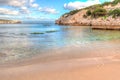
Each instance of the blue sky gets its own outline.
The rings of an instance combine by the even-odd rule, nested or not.
[[[63,14],[70,11],[71,10],[83,8],[91,5],[98,4],[108,1],[112,1],[110,0],[0,0],[0,18],[3,19],[13,19],[28,20],[54,20],[58,18]]]

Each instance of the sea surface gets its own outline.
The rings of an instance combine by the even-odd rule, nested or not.
[[[54,24],[54,22],[41,22],[37,23],[33,23],[15,24],[0,24],[0,63],[3,63],[11,61],[21,60],[26,58],[30,58],[35,56],[38,55],[45,54],[47,51],[61,48],[66,46],[73,45],[85,45],[89,43],[95,42],[108,41],[116,40],[120,40],[120,31],[102,30],[92,30],[88,25],[87,27],[83,26],[63,26]]]

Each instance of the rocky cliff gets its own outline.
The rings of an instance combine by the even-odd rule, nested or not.
[[[86,26],[92,26],[92,28],[97,29],[120,29],[120,0],[116,0],[112,2],[107,2],[103,4],[99,4],[88,7],[83,9],[77,10],[72,11],[63,15],[57,20],[56,19],[56,24],[65,25]]]

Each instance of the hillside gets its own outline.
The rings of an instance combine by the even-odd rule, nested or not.
[[[120,29],[120,0],[116,0],[112,2],[106,2],[103,4],[99,4],[95,5],[82,9],[78,10],[74,10],[68,13],[66,13],[63,15],[57,20],[56,19],[56,24],[65,25],[70,25],[85,26],[92,26],[92,28],[97,29]]]

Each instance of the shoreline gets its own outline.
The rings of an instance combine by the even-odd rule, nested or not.
[[[87,25],[83,24],[85,25],[75,24],[59,24],[55,23],[58,25],[69,26],[90,26],[91,29],[102,30],[120,30],[120,25]]]
[[[8,68],[6,67],[22,66],[28,65],[36,63],[41,63],[39,64],[47,63],[51,62],[64,60],[79,59],[84,59],[105,58],[119,55],[120,54],[116,54],[120,52],[119,47],[119,40],[114,40],[112,41],[99,41],[92,43],[83,44],[81,45],[77,44],[77,45],[75,44],[67,46],[60,48],[55,49],[45,52],[45,55],[44,53],[39,55],[33,56],[34,57],[24,59],[19,61],[19,60],[14,62],[12,61],[4,63],[2,63],[0,64],[0,68],[4,67]],[[105,46],[102,46],[103,45]],[[110,51],[107,51],[108,50]]]
[[[46,55],[41,55],[25,61],[25,60],[19,63],[15,63],[11,64],[11,63],[1,66],[0,67],[0,79],[3,80],[74,80],[72,79],[79,80],[91,80],[89,79],[96,80],[119,80],[119,78],[120,70],[119,72],[120,66],[120,54],[117,53],[120,53],[119,44],[120,41],[118,40],[116,41],[110,41],[104,42],[104,41],[100,43],[98,42],[85,45],[74,45],[68,46],[64,48],[60,49],[52,50]],[[103,45],[104,43],[104,47]]]

